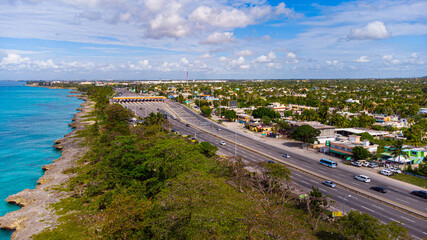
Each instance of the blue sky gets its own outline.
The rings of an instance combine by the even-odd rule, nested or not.
[[[318,78],[365,78],[418,77],[427,75],[425,64],[427,60],[427,1],[398,0],[352,1],[301,0],[279,1],[254,0],[250,1],[236,0],[232,1],[222,0],[9,0],[0,2],[0,80],[29,79],[62,79],[66,80],[89,79],[185,79],[187,68],[191,79],[236,79],[252,78],[263,79]]]

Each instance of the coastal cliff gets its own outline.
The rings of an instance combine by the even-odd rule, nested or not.
[[[80,144],[81,138],[77,136],[77,132],[93,122],[85,120],[88,114],[93,108],[95,102],[87,101],[81,104],[81,111],[75,114],[73,125],[75,129],[63,138],[55,141],[54,147],[62,150],[62,156],[51,163],[42,167],[45,173],[37,182],[38,184],[35,189],[26,189],[16,194],[9,196],[6,200],[7,202],[21,206],[22,208],[16,211],[7,213],[6,215],[0,218],[0,228],[4,229],[15,230],[12,235],[12,239],[30,239],[31,236],[40,232],[46,228],[54,227],[57,223],[57,217],[50,205],[69,195],[70,194],[56,189],[62,184],[69,180],[72,174],[64,174],[64,171],[74,166],[76,161],[85,154],[88,148]]]

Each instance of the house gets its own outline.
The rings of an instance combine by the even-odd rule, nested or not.
[[[317,138],[318,142],[321,144],[325,144],[327,142],[334,141],[335,139],[335,129],[337,129],[333,126],[322,124],[320,122],[314,121],[290,121],[289,123],[294,129],[292,130],[294,130],[298,127],[304,125],[308,125],[316,129],[320,130],[320,134]]]
[[[378,145],[369,142],[368,140],[360,141],[360,136],[356,135],[350,135],[347,140],[342,140],[338,141],[330,142],[329,147],[329,153],[333,155],[344,157],[350,157],[353,155],[352,150],[355,147],[362,147],[364,148],[371,153],[373,153],[377,151]]]
[[[408,158],[402,157],[404,156],[397,157],[393,157],[392,153],[393,149],[392,147],[386,146],[385,148],[385,152],[383,152],[381,158],[386,161],[393,162],[404,163],[413,164],[417,164],[423,161],[427,155],[427,148],[423,147],[419,147],[405,146],[404,150],[403,151],[408,153]]]

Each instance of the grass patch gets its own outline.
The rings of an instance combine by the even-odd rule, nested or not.
[[[403,174],[396,174],[392,176],[391,177],[391,178],[412,184],[422,187],[427,188],[427,180],[417,177],[410,175],[405,174],[401,173]]]

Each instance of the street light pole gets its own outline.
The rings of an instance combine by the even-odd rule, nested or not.
[[[236,158],[237,154],[237,139],[236,130],[235,133],[235,142],[234,140],[235,144],[234,155]]]
[[[347,195],[349,196],[344,197],[342,201],[343,213],[344,215],[345,209],[345,202],[343,202],[347,199],[345,198],[351,197],[351,195]]]

